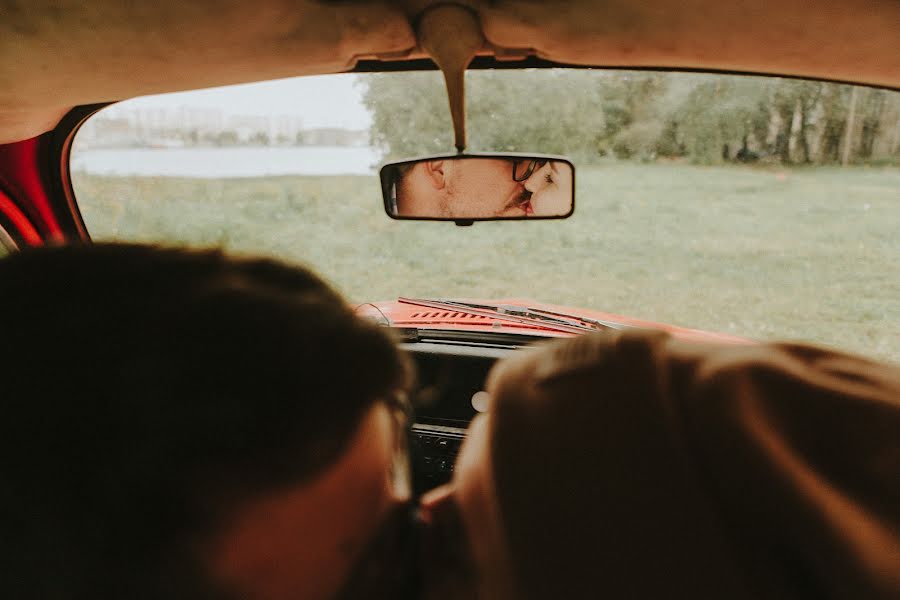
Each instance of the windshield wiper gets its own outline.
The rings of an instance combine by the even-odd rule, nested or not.
[[[503,321],[569,333],[579,333],[622,328],[621,325],[559,312],[549,311],[541,309],[511,305],[473,303],[442,299],[413,299],[400,297],[397,301],[434,308],[448,310],[459,310],[491,318],[498,321]]]
[[[550,321],[591,330],[623,329],[623,325],[616,323],[593,319],[573,314],[554,311],[531,307],[523,307],[515,305],[478,304],[447,300],[440,301],[464,307],[468,306],[497,311],[502,314],[508,314]]]

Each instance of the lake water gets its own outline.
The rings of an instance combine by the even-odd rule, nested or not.
[[[209,178],[250,177],[278,175],[367,175],[375,173],[380,159],[380,154],[376,149],[367,147],[345,147],[317,146],[313,147],[248,147],[149,149],[144,148],[73,150],[71,161],[71,170],[106,175],[173,176]]]

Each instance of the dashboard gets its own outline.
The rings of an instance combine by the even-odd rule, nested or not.
[[[487,374],[496,361],[516,351],[514,347],[477,344],[473,343],[420,342],[400,344],[411,357],[417,366],[417,379],[413,396],[416,418],[412,428],[410,442],[414,490],[417,495],[449,481],[452,476],[454,463],[469,423],[486,405],[486,395],[483,391]]]

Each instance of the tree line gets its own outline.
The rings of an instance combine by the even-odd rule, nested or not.
[[[731,162],[759,162],[789,165],[818,164],[900,164],[900,93],[887,90],[788,78],[664,72],[561,70],[470,71],[467,75],[467,103],[469,146],[472,150],[565,154],[585,163],[611,157],[636,160],[681,159],[700,164]],[[380,75],[360,79],[364,103],[373,118],[369,141],[392,158],[452,150],[451,124],[441,75],[437,71]]]

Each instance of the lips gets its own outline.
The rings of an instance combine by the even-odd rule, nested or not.
[[[523,203],[519,206],[525,211],[525,216],[530,216],[534,214],[534,210],[531,202],[532,201],[528,200]]]
[[[524,216],[528,216],[534,214],[534,210],[531,202],[532,196],[531,192],[522,187],[513,194],[512,194],[509,200],[500,214],[510,214],[511,211],[515,217],[518,211],[522,211]]]

